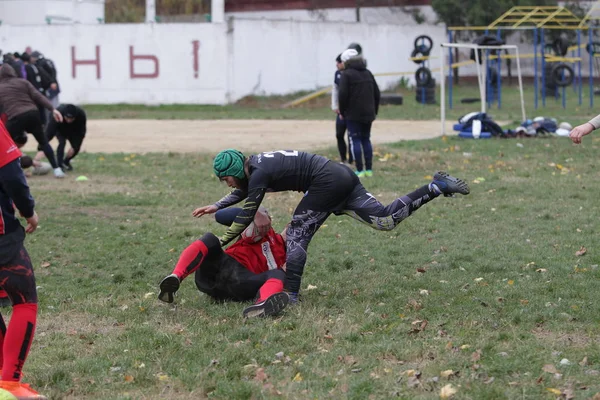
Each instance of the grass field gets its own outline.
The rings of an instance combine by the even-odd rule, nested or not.
[[[40,229],[28,238],[27,247],[35,264],[40,301],[39,327],[25,371],[25,380],[53,399],[390,399],[433,399],[454,390],[456,399],[598,399],[600,395],[600,268],[597,218],[599,211],[598,141],[587,138],[582,146],[574,147],[566,138],[470,141],[449,137],[377,148],[379,156],[389,154],[385,161],[375,161],[376,176],[364,183],[384,204],[428,182],[434,171],[441,168],[469,181],[472,195],[452,199],[440,198],[423,207],[392,232],[376,232],[346,217],[331,217],[312,242],[303,281],[303,302],[276,319],[242,320],[243,304],[216,304],[197,291],[192,281],[184,281],[175,307],[157,301],[157,282],[171,270],[181,250],[206,231],[224,232],[212,219],[194,220],[190,214],[195,207],[211,203],[228,191],[211,174],[211,155],[185,156],[174,154],[83,154],[74,161],[75,170],[65,181],[42,176],[29,180],[40,217]],[[284,226],[299,198],[298,193],[268,194],[266,202],[279,229]],[[74,182],[76,175],[88,175],[88,182]],[[333,148],[319,152],[334,157]]]
[[[103,105],[88,105],[84,107],[91,118],[134,118],[157,119],[315,119],[332,119],[332,112],[330,108],[330,95],[326,94],[293,108],[282,109],[281,105],[304,94],[300,93],[295,95],[266,97],[250,97],[242,99],[236,104],[224,106],[175,105],[151,107],[121,104],[109,106]],[[568,121],[574,126],[586,121],[595,113],[589,106],[589,91],[584,84],[582,105],[578,104],[579,100],[577,92],[571,87],[566,90],[566,108],[562,109],[562,100],[547,96],[546,107],[542,107],[542,101],[540,96],[538,110],[534,106],[534,87],[528,84],[524,89],[527,115],[529,119],[539,115],[556,118],[560,121]],[[440,94],[438,86],[436,95],[437,105],[424,105],[416,102],[414,89],[399,89],[395,91],[404,95],[404,102],[403,106],[382,106],[378,118],[389,119],[431,120],[440,118]],[[521,122],[520,103],[517,86],[504,85],[502,93],[500,110],[495,102],[488,111],[496,121]],[[468,112],[480,110],[480,103],[461,104],[460,99],[479,97],[478,86],[464,85],[454,86],[453,102],[454,106],[452,110],[447,110],[448,120],[455,120]],[[600,102],[599,96],[594,103]]]

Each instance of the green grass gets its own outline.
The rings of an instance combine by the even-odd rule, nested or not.
[[[577,398],[588,399],[600,391],[599,234],[598,142],[587,138],[584,146],[574,147],[567,139],[493,140],[470,141],[455,138],[402,142],[376,151],[393,155],[386,161],[375,161],[376,176],[366,182],[366,187],[384,203],[427,183],[435,169],[444,169],[471,182],[471,196],[435,199],[390,232],[377,232],[346,217],[331,217],[312,241],[303,281],[303,302],[276,319],[245,320],[240,316],[245,303],[218,304],[196,291],[192,280],[184,281],[175,307],[156,300],[158,281],[172,270],[181,250],[208,230],[220,234],[225,230],[209,218],[193,219],[190,214],[195,207],[213,202],[228,191],[211,174],[210,155],[185,156],[174,154],[83,154],[74,161],[75,171],[62,181],[48,176],[29,179],[40,217],[40,228],[25,243],[35,265],[40,301],[39,327],[25,370],[25,380],[53,399],[269,399],[273,398],[308,399],[437,399],[443,386],[453,384],[458,399],[558,399],[550,390],[573,391]],[[284,227],[300,197],[297,193],[269,194],[265,202],[273,214],[276,228]],[[548,363],[555,367],[559,375],[542,371]],[[74,182],[76,175],[88,175],[88,182]],[[588,249],[584,256],[575,255],[582,245]],[[333,148],[320,153],[335,157]]]
[[[281,105],[307,93],[300,93],[295,95],[264,97],[250,97],[242,99],[236,104],[223,106],[205,105],[172,105],[150,106],[121,104],[111,105],[84,105],[91,118],[99,119],[104,118],[181,119],[311,119],[315,120],[332,119],[334,115],[330,109],[330,95],[326,94],[293,108],[282,109]],[[578,95],[573,87],[566,89],[567,107],[562,109],[562,100],[547,96],[545,108],[540,97],[538,110],[534,106],[534,90],[532,85],[527,85],[524,89],[527,117],[532,118],[539,115],[556,118],[560,121],[568,121],[574,126],[589,119],[597,113],[589,107],[589,91],[586,84],[583,88],[582,106],[578,104]],[[403,94],[405,103],[401,106],[382,106],[378,119],[389,119],[431,120],[440,118],[440,90],[438,86],[436,94],[438,105],[424,105],[417,102],[415,96],[415,89],[398,89],[397,92]],[[518,88],[514,85],[504,85],[502,93],[502,108],[498,109],[495,102],[488,111],[496,121],[522,122]],[[466,113],[480,110],[480,103],[461,104],[459,100],[469,97],[480,97],[477,86],[462,84],[453,88],[453,110],[447,109],[448,120],[455,120]],[[600,103],[600,97],[594,100]]]

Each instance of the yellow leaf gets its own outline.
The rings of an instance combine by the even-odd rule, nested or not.
[[[149,292],[145,294],[144,297],[146,299],[150,298],[150,297],[154,296],[154,292]]]
[[[427,175],[423,178],[427,180],[431,180],[434,178],[430,175]]]
[[[454,396],[457,392],[457,389],[452,385],[450,384],[443,386],[440,392],[440,398],[443,399],[449,399]]]
[[[562,394],[561,390],[554,388],[546,388],[546,390],[556,395],[560,395]]]
[[[508,283],[509,285],[513,285],[514,284],[514,280],[509,280]]]
[[[134,381],[134,377],[131,375],[125,375],[124,378],[125,381],[128,382],[132,382]]]
[[[293,379],[294,382],[301,382],[303,379],[300,373],[301,372],[298,372]]]
[[[445,370],[440,373],[440,376],[443,378],[447,378],[455,374],[453,370]]]
[[[166,374],[159,373],[158,375],[157,373],[157,376],[158,380],[164,382],[164,381],[168,381],[169,380],[169,376]]]
[[[556,168],[560,170],[564,169],[562,168],[564,167],[560,164],[556,164]]]
[[[470,348],[470,345],[466,344],[461,346],[460,345],[460,349],[464,350]]]
[[[406,376],[411,377],[415,375],[416,374],[416,370],[412,369],[408,369],[410,370],[406,370],[404,373]]]
[[[97,159],[100,161],[104,161],[105,159],[105,158],[101,156]]]

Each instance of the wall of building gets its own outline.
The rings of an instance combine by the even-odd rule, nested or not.
[[[0,21],[2,21],[2,25],[30,25],[75,23],[90,24],[96,24],[104,20],[105,13],[104,10],[105,0],[0,0]]]
[[[0,48],[6,52],[21,51],[28,47],[42,52],[57,65],[63,100],[78,103],[126,103],[169,104],[178,103],[223,104],[236,101],[247,95],[289,94],[298,91],[312,91],[332,84],[335,67],[334,58],[352,42],[358,42],[362,45],[369,69],[376,74],[383,73],[391,75],[376,78],[382,90],[394,85],[401,79],[397,72],[407,72],[406,78],[414,85],[414,72],[420,66],[409,60],[415,37],[425,33],[432,37],[434,45],[430,67],[433,71],[440,66],[439,44],[446,40],[445,27],[435,25],[371,24],[344,22],[321,22],[282,20],[234,19],[225,23],[179,24],[127,24],[0,26]],[[533,75],[533,58],[523,58],[523,75]],[[475,75],[474,65],[460,68],[460,76]],[[584,49],[582,74],[588,77],[588,56]],[[532,53],[531,45],[518,43],[522,53]],[[469,51],[462,51],[461,62],[469,58]],[[516,62],[512,73],[516,78]],[[439,73],[434,71],[434,77],[439,78]]]

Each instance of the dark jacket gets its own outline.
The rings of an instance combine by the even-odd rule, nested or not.
[[[39,92],[44,93],[44,89],[43,85],[42,76],[38,67],[34,64],[28,63],[30,64],[25,64],[26,76],[27,81],[29,81]]]
[[[84,139],[86,132],[87,119],[85,111],[79,107],[71,104],[62,104],[56,108],[64,117],[69,116],[76,118],[72,123],[68,123],[64,120],[61,124],[53,119],[48,123],[46,130],[46,138],[61,137],[68,139],[79,137]]]
[[[7,64],[3,64],[0,68],[0,110],[6,113],[9,120],[21,114],[34,110],[38,110],[39,105],[53,112],[54,108],[48,99],[42,94],[28,81],[17,77],[13,68]]]
[[[9,134],[0,122],[0,253],[4,253],[4,248],[8,243],[4,240],[4,236],[18,230],[22,231],[21,225],[15,214],[15,207],[23,217],[28,218],[34,214],[34,208],[35,204],[22,169],[20,163],[21,152],[14,143]]]
[[[54,97],[60,93],[60,89],[58,86],[57,76],[57,72],[54,64],[52,60],[41,57],[36,61],[36,65],[40,70],[44,71],[47,77],[48,82],[45,88],[48,92],[48,96],[51,98]],[[57,83],[57,89],[55,90],[48,88],[53,83]]]
[[[380,90],[372,74],[366,67],[364,59],[354,59],[347,62],[341,77],[338,89],[339,109],[341,114],[346,120],[364,122],[372,122],[378,113],[380,97]]]

